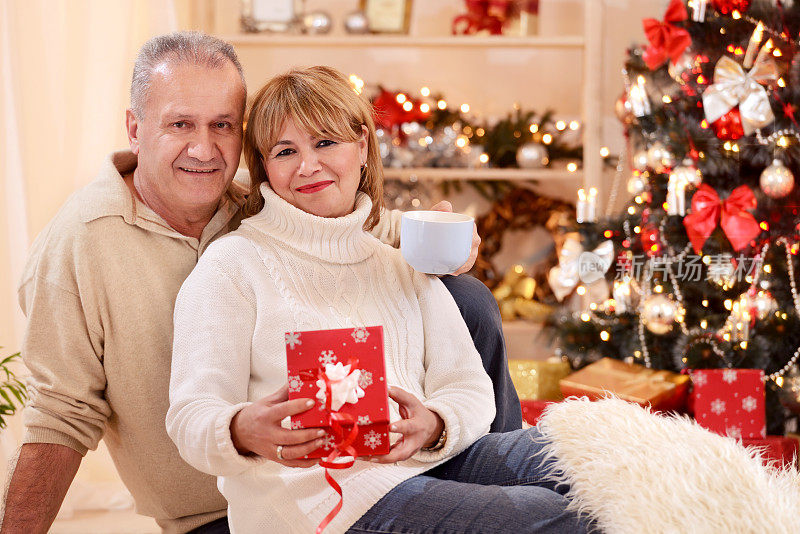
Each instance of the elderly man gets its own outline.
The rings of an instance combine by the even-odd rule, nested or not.
[[[29,321],[22,355],[32,374],[30,385],[31,400],[24,413],[26,433],[7,496],[2,532],[45,532],[53,520],[84,454],[104,437],[121,477],[135,498],[138,512],[153,517],[166,532],[227,532],[226,503],[217,490],[215,478],[196,471],[183,462],[165,430],[171,355],[173,306],[178,289],[210,242],[239,226],[244,191],[232,181],[239,162],[246,91],[241,67],[231,45],[202,34],[186,32],[154,38],[144,45],[135,64],[126,123],[131,150],[111,154],[96,180],[72,196],[34,243],[19,290],[20,301]],[[509,379],[497,309],[484,287],[472,278],[461,276],[444,280],[460,307],[495,386],[499,414],[492,429],[498,431],[520,428],[519,404]],[[385,242],[397,244],[399,213],[386,213],[374,233]]]

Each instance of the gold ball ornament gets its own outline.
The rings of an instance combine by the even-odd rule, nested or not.
[[[642,304],[641,317],[646,328],[651,332],[658,335],[662,335],[670,332],[673,328],[675,323],[682,318],[683,313],[680,306],[664,294],[655,294],[648,297]]]
[[[692,161],[693,160],[687,158],[678,166],[674,168],[670,174],[675,177],[677,181],[684,181],[695,187],[699,186],[702,182],[702,174]]]
[[[794,186],[794,177],[790,170],[779,160],[775,159],[771,165],[764,169],[760,177],[760,186],[763,192],[769,197],[774,199],[783,198],[791,192]]]
[[[615,101],[615,113],[617,117],[623,125],[627,126],[632,124],[635,118],[632,110],[632,106],[624,93]]]
[[[648,165],[659,173],[662,173],[675,164],[675,156],[660,142],[654,142],[647,151],[647,161]]]

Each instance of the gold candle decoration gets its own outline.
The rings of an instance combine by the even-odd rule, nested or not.
[[[696,22],[704,22],[708,0],[689,0],[689,5],[692,9],[692,20]]]
[[[764,25],[759,21],[749,41],[743,62],[744,68],[748,69],[752,67],[758,51],[763,35]]]
[[[689,183],[688,179],[681,173],[677,172],[672,172],[669,177],[667,195],[666,199],[667,205],[667,211],[668,215],[676,215],[685,216],[686,212],[685,190]]]
[[[755,63],[760,63],[765,60],[767,56],[771,53],[774,48],[773,40],[770,37],[761,48],[757,56]]]
[[[578,189],[578,200],[576,206],[576,218],[578,223],[587,223],[596,221],[597,192],[596,188],[591,188],[587,194],[584,188]]]

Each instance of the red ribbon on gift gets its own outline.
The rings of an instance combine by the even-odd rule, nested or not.
[[[702,184],[692,198],[691,205],[692,209],[691,213],[685,216],[683,221],[689,238],[696,253],[700,254],[705,242],[714,230],[718,223],[736,251],[743,249],[752,240],[760,234],[761,230],[753,215],[747,211],[756,208],[757,204],[753,193],[747,185],[740,186],[733,190],[726,200],[721,201],[715,190],[706,184]]]
[[[325,391],[326,399],[325,408],[328,412],[328,424],[335,438],[332,452],[326,457],[320,461],[320,465],[325,468],[325,479],[339,496],[339,501],[320,523],[316,530],[316,534],[321,534],[340,511],[343,505],[343,495],[342,488],[330,474],[329,469],[347,469],[354,464],[356,452],[352,445],[356,438],[358,433],[356,421],[352,415],[332,411],[332,382],[322,368],[301,371],[300,375],[303,380],[323,380],[325,384]],[[346,365],[350,365],[351,372],[358,366],[358,360],[350,358]],[[347,455],[352,458],[345,462],[334,462],[338,457]],[[349,431],[344,429],[349,425]]]
[[[669,58],[676,64],[683,52],[691,45],[691,38],[687,30],[674,25],[673,23],[684,21],[688,19],[688,14],[682,0],[672,0],[665,13],[663,22],[655,19],[644,19],[643,24],[645,33],[650,45],[643,53],[643,60],[652,71],[659,67]]]

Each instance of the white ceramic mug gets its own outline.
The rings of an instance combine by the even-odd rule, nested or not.
[[[401,225],[401,251],[404,258],[415,270],[429,274],[450,274],[454,272],[466,262],[471,252],[474,219],[464,214],[438,211],[411,211],[403,214]]]

